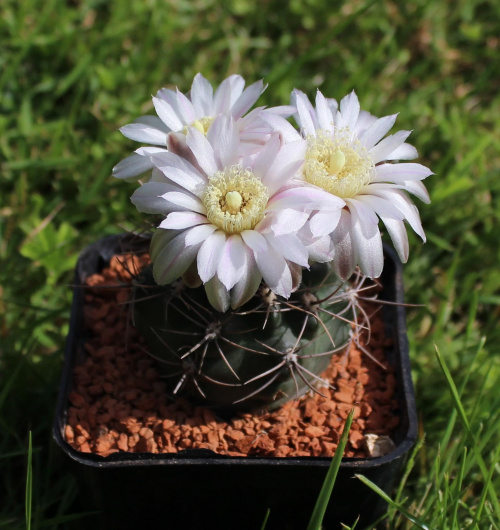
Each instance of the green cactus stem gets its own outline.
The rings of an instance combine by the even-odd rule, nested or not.
[[[278,297],[263,283],[255,296],[242,307],[222,313],[215,311],[208,302],[203,287],[189,288],[180,280],[168,286],[157,286],[153,280],[151,268],[145,269],[137,279],[133,296],[135,325],[147,340],[149,353],[161,362],[171,393],[177,395],[184,395],[210,406],[224,410],[274,409],[291,399],[295,399],[310,390],[317,392],[329,383],[321,379],[321,374],[327,367],[333,354],[347,347],[351,336],[351,321],[356,318],[355,289],[349,282],[340,282],[327,264],[316,264],[303,273],[302,283],[288,300]]]

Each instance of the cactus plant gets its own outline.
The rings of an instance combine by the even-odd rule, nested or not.
[[[162,363],[173,394],[185,395],[223,409],[273,408],[308,391],[321,392],[321,386],[329,384],[320,377],[334,353],[346,348],[353,335],[352,328],[367,328],[369,320],[357,301],[367,278],[378,278],[384,265],[378,219],[382,219],[403,262],[408,258],[408,244],[404,220],[425,240],[418,213],[407,192],[427,202],[428,196],[421,180],[432,173],[427,168],[415,163],[397,163],[417,156],[413,147],[404,142],[409,133],[402,131],[382,139],[395,122],[395,115],[378,119],[361,110],[354,91],[338,105],[318,92],[315,109],[301,91],[292,92],[291,106],[248,111],[265,87],[260,81],[245,89],[241,76],[231,76],[213,93],[210,84],[198,73],[189,96],[162,88],[153,101],[159,117],[145,117],[121,129],[127,137],[157,146],[141,148],[114,168],[115,177],[128,180],[143,178],[131,199],[140,211],[164,217],[151,241],[152,266],[141,272],[133,290],[134,322],[148,341],[148,352]],[[300,129],[300,133],[286,120],[293,113]]]

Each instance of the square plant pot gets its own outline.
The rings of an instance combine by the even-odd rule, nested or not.
[[[202,449],[186,450],[173,454],[116,452],[106,457],[77,451],[66,442],[64,436],[74,367],[82,361],[85,332],[83,325],[84,283],[87,277],[102,270],[115,254],[147,248],[148,240],[129,236],[109,236],[88,247],[82,254],[76,268],[74,295],[62,377],[53,432],[54,439],[71,465],[79,483],[80,503],[85,510],[97,510],[99,514],[93,526],[104,529],[150,528],[195,529],[225,528],[260,529],[268,508],[271,512],[265,529],[306,529],[308,522],[331,461],[330,457],[230,457]],[[387,360],[394,368],[397,381],[396,396],[399,403],[400,422],[393,435],[394,449],[384,456],[371,458],[343,458],[324,522],[324,528],[341,528],[340,523],[352,525],[359,516],[358,529],[367,526],[383,514],[386,508],[385,502],[354,476],[361,473],[389,494],[398,479],[410,450],[417,438],[417,418],[408,351],[404,307],[400,305],[384,305],[382,310],[386,337],[393,344],[385,350]],[[380,299],[399,304],[403,302],[402,266],[394,252],[386,247]]]

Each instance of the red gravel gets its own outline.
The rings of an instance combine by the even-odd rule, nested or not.
[[[276,411],[259,414],[241,413],[229,421],[221,420],[208,408],[193,405],[182,399],[172,401],[168,397],[155,360],[144,351],[145,343],[130,324],[128,299],[129,295],[130,271],[135,271],[147,262],[148,256],[127,255],[113,258],[108,268],[88,278],[85,299],[85,326],[91,338],[85,343],[86,357],[75,369],[65,432],[67,442],[79,451],[96,453],[105,456],[118,451],[162,453],[174,453],[189,448],[203,448],[231,456],[333,456],[345,420],[353,405],[355,410],[346,456],[364,458],[374,453],[369,450],[378,434],[385,443],[399,422],[398,405],[394,395],[396,381],[393,368],[389,366],[384,370],[352,345],[348,354],[335,355],[324,376],[336,389],[321,388],[324,397],[310,393],[297,401],[291,401]],[[372,317],[372,337],[369,345],[363,345],[378,361],[385,364],[384,345],[388,345],[381,318],[377,314]]]

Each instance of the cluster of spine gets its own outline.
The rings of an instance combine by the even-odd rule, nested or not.
[[[182,395],[220,409],[237,410],[273,409],[309,391],[321,392],[321,388],[329,384],[321,378],[333,354],[347,348],[356,328],[364,328],[369,322],[358,303],[359,293],[364,290],[364,277],[359,276],[354,283],[339,281],[327,264],[316,264],[303,273],[302,283],[289,299],[279,298],[264,283],[253,298],[242,307],[222,313],[216,312],[208,302],[203,287],[189,288],[180,280],[168,286],[157,286],[153,279],[151,269],[145,269],[137,279],[133,295],[135,325],[147,340],[149,353],[160,361],[172,395]]]

